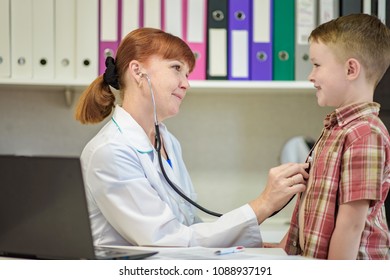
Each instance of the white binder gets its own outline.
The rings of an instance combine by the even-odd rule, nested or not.
[[[379,0],[377,1],[378,5],[377,10],[378,11],[378,15],[377,15],[380,20],[381,20],[385,25],[388,19],[386,19],[386,13],[387,9],[386,5],[388,5],[390,4],[389,1],[385,0]]]
[[[161,29],[161,0],[144,0],[144,11],[143,15],[144,15],[143,27],[150,27],[154,28]]]
[[[76,9],[75,0],[55,0],[55,48],[55,78],[63,80],[74,80],[76,77],[76,65],[75,61],[76,41]]]
[[[371,6],[371,3],[374,1],[370,0],[363,0],[363,13],[368,14],[370,14],[371,15],[373,10]]]
[[[98,48],[99,42],[98,25],[98,0],[83,0],[81,1],[76,1],[76,78],[79,80],[84,80],[92,82],[98,75]]]
[[[12,78],[32,78],[32,8],[32,0],[12,0],[11,3],[11,50],[11,74]]]
[[[54,79],[54,0],[33,0],[33,24],[32,22],[33,31],[33,78],[42,79]]]
[[[312,30],[316,27],[317,23],[317,6],[316,1],[308,0],[296,0],[296,20],[295,55],[295,80],[307,80],[310,73],[312,69],[312,65],[310,61],[309,54],[309,47],[308,38]]]
[[[121,34],[122,32],[121,39],[122,39],[129,33],[134,30],[140,27],[140,0],[122,0],[122,7]]]
[[[319,5],[318,10],[318,24],[321,24],[329,21],[338,17],[339,17],[339,0],[319,0],[318,5]]]
[[[165,22],[164,30],[165,32],[170,33],[183,39],[184,38],[183,33],[183,13],[185,12],[183,8],[183,2],[185,1],[179,0],[165,0],[164,13],[164,24]]]
[[[0,77],[10,77],[11,73],[11,67],[10,58],[11,60],[10,43],[11,38],[10,35],[10,0],[0,0],[0,39],[1,37],[0,44]]]

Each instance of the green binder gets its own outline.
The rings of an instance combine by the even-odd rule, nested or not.
[[[273,51],[273,80],[288,80],[290,81],[295,79],[294,74],[295,37],[295,0],[274,0],[274,14]]]

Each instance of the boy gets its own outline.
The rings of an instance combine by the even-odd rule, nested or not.
[[[318,26],[310,35],[310,58],[314,68],[308,78],[314,85],[319,106],[328,106],[337,108],[325,118],[323,132],[310,153],[311,167],[306,191],[298,199],[292,216],[290,228],[280,245],[290,254],[300,254],[307,257],[323,259],[389,259],[390,235],[385,215],[384,201],[389,191],[390,181],[390,138],[386,128],[378,116],[380,106],[373,101],[374,90],[390,63],[390,30],[376,17],[365,14],[353,14],[336,19]]]

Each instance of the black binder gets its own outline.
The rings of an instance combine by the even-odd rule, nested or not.
[[[207,5],[207,60],[206,79],[211,80],[227,80],[228,74],[228,25],[228,0],[208,0]]]
[[[345,15],[362,13],[363,9],[362,2],[361,0],[340,0],[340,16],[344,16]]]

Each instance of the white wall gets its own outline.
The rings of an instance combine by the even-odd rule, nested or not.
[[[318,107],[315,96],[310,94],[239,94],[189,93],[182,106],[179,116],[165,122],[181,142],[185,160],[198,193],[198,202],[211,210],[225,212],[243,204],[257,196],[265,185],[267,173],[270,168],[279,164],[278,158],[282,147],[289,137],[301,135],[317,137],[322,127],[322,121],[329,109],[322,109]],[[27,154],[79,156],[85,143],[95,134],[102,125],[82,125],[76,122],[73,117],[75,104],[80,94],[76,93],[74,105],[67,107],[62,90],[42,89],[8,88],[0,87],[0,154]],[[293,202],[273,220],[289,220]]]

